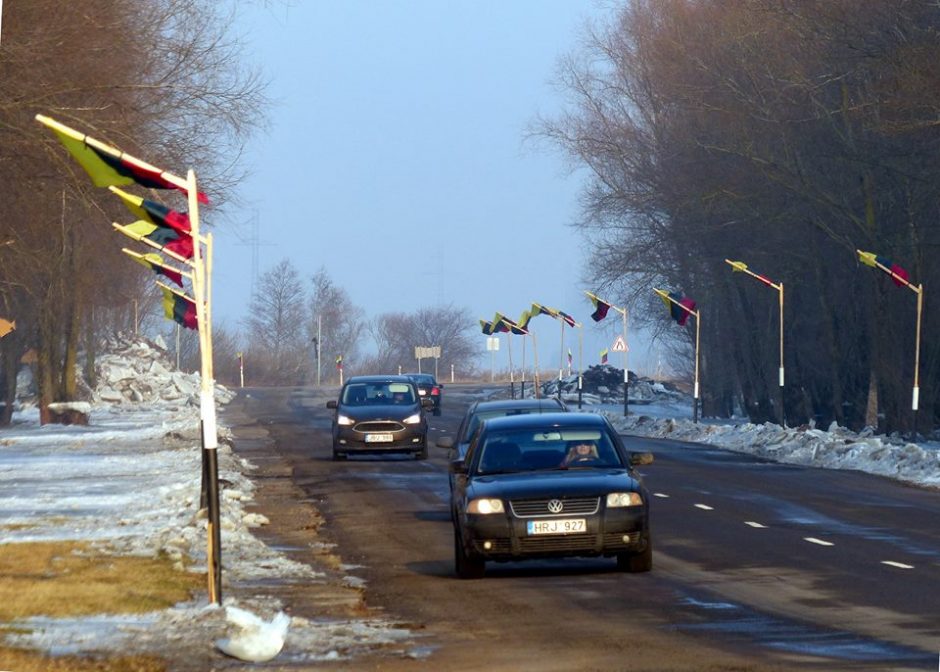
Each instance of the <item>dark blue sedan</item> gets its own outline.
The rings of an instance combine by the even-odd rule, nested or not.
[[[649,496],[635,467],[653,462],[651,453],[629,453],[610,423],[600,414],[551,413],[501,417],[484,421],[474,434],[464,459],[450,463],[455,482],[452,497],[456,573],[462,578],[482,578],[487,561],[505,562],[534,558],[584,556],[614,557],[621,571],[644,572],[652,568],[652,546],[649,521]]]

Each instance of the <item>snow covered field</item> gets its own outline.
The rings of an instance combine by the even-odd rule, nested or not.
[[[13,426],[0,431],[0,543],[77,540],[92,542],[113,553],[152,556],[162,552],[181,562],[185,557],[195,562],[192,571],[205,572],[205,520],[199,510],[201,451],[199,439],[198,378],[170,371],[163,352],[141,341],[103,357],[98,367],[102,380],[91,401],[89,426],[39,425],[37,409],[28,407],[15,412]],[[940,452],[936,443],[914,444],[833,427],[827,429],[788,429],[769,424],[692,423],[690,403],[676,394],[653,390],[647,403],[633,405],[625,419],[622,404],[585,403],[584,411],[605,413],[622,433],[705,443],[774,460],[826,468],[855,469],[933,487],[940,487]],[[59,653],[129,650],[158,652],[171,642],[178,646],[207,647],[233,633],[225,610],[197,601],[143,616],[101,616],[71,619],[32,618],[21,624],[20,634],[7,634],[8,643]],[[252,530],[268,521],[244,508],[253,500],[252,465],[231,452],[223,426],[219,454],[220,476],[227,484],[222,492],[222,543],[226,583],[237,585],[267,580],[315,582],[323,578],[314,569],[287,558],[252,535]],[[426,656],[413,633],[377,619],[330,621],[292,617],[279,660],[333,660],[375,647],[390,645],[406,656]],[[270,620],[281,611],[281,603],[255,594],[247,604],[227,598],[228,605],[243,607]],[[218,387],[217,400],[222,405],[233,397],[232,392]],[[585,402],[602,400],[585,394]],[[576,396],[568,401],[576,409]]]

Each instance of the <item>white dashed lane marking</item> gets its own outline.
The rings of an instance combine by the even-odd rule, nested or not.
[[[698,503],[694,505],[695,507],[700,509],[709,511],[714,510],[713,507],[709,506],[705,504]]]
[[[893,567],[901,569],[914,569],[914,566],[894,561],[882,561],[881,564],[887,565]]]
[[[669,496],[668,494],[660,493],[654,493],[654,497],[663,498],[669,498]]]
[[[834,543],[812,537],[805,537],[804,540],[808,542],[823,546],[834,546]]]
[[[767,529],[766,528],[766,526],[754,521],[745,521],[745,524],[753,528]]]

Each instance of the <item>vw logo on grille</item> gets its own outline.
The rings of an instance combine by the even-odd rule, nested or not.
[[[552,513],[561,513],[564,506],[562,501],[558,499],[553,499],[548,501],[547,506],[548,511]]]

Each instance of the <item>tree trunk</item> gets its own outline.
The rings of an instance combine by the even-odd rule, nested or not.
[[[866,426],[877,429],[878,425],[878,384],[877,375],[874,367],[874,363],[871,364],[869,386],[865,417],[865,422]]]

